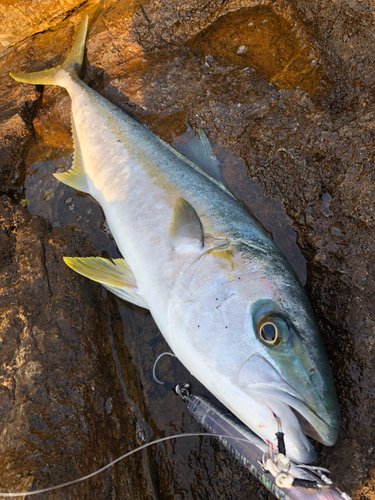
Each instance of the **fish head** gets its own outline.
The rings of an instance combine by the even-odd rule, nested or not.
[[[315,451],[306,435],[329,447],[335,443],[340,425],[340,413],[329,364],[320,334],[309,306],[305,303],[304,296],[300,297],[298,314],[292,314],[296,312],[295,291],[287,291],[283,293],[289,297],[293,306],[287,307],[288,297],[284,296],[284,305],[270,299],[259,299],[251,304],[250,311],[253,324],[253,334],[262,347],[248,357],[240,369],[237,378],[238,386],[246,393],[262,402],[273,413],[284,432],[288,455],[297,461],[308,463],[315,459]]]
[[[328,446],[335,444],[340,424],[340,413],[329,364],[317,324],[305,293],[294,273],[279,251],[265,253],[242,245],[233,245],[229,252],[218,259],[214,252],[206,252],[185,274],[175,290],[171,323],[173,339],[171,346],[175,353],[190,371],[198,379],[245,424],[268,443],[275,444],[277,431],[281,429],[284,434],[287,455],[298,462],[309,463],[317,456],[307,435]]]

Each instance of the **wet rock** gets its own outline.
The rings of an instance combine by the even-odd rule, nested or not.
[[[374,427],[375,317],[373,307],[375,268],[374,210],[374,128],[375,108],[373,86],[375,77],[374,6],[368,1],[306,2],[302,0],[253,2],[238,0],[204,2],[162,2],[116,2],[97,12],[89,34],[83,80],[120,107],[135,114],[142,122],[170,144],[187,131],[187,124],[205,129],[221,162],[225,179],[232,191],[241,193],[265,226],[274,233],[287,256],[296,236],[307,266],[307,290],[319,321],[331,363],[341,404],[343,425],[337,445],[321,449],[321,460],[339,476],[342,486],[358,500],[373,499],[375,456],[371,437]],[[10,81],[6,72],[35,71],[62,62],[86,7],[82,7],[56,26],[56,31],[37,34],[0,54],[0,96],[3,137],[1,146],[2,190],[31,208],[34,213],[43,213],[55,227],[68,223],[81,227],[98,252],[115,252],[100,236],[100,211],[96,231],[86,211],[94,209],[86,198],[53,183],[46,173],[66,164],[72,147],[69,135],[69,102],[63,90],[53,88],[37,89]],[[148,457],[153,482],[139,484],[143,492],[153,489],[160,498],[213,498],[247,498],[268,497],[218,445],[203,444],[198,440],[186,445],[160,447]],[[172,396],[155,391],[150,374],[155,356],[166,349],[149,316],[111,298],[110,324],[120,340],[122,328],[126,333],[126,346],[137,364],[149,413],[146,417],[156,436],[195,427]],[[85,296],[91,287],[60,268],[68,295]],[[31,395],[36,387],[27,380],[38,377],[40,358],[19,373]],[[19,248],[9,241],[4,250],[4,269],[13,266]],[[4,416],[11,409],[13,394],[6,385],[0,394]],[[39,299],[36,291],[27,295],[30,312]],[[19,316],[13,316],[18,335],[26,327]],[[65,313],[66,324],[83,314],[80,308],[72,314]],[[259,207],[259,192],[264,191],[268,201]],[[88,308],[94,316],[97,306],[91,297]],[[40,277],[39,286],[47,296],[49,288]],[[43,428],[45,418],[36,417],[35,426]],[[130,374],[121,387],[133,387]],[[118,363],[127,374],[125,355]],[[101,407],[109,398],[104,397],[92,407]],[[32,238],[24,237],[27,245],[37,245]],[[14,283],[8,283],[7,293],[13,294]],[[24,305],[26,294],[18,296],[19,304]],[[105,408],[114,408],[113,395]],[[56,239],[53,248],[56,253],[61,240]],[[280,210],[277,228],[274,209]],[[280,237],[287,226],[290,237]],[[10,334],[5,341],[16,347]],[[139,398],[138,390],[133,390],[132,398]],[[119,473],[115,481],[125,480]]]
[[[69,152],[73,149],[73,145],[70,118],[70,100],[66,92],[56,87],[52,87],[49,91],[44,93],[38,112],[33,122],[33,127],[35,132],[47,146]]]
[[[22,167],[24,167],[22,157],[22,147],[29,135],[29,133],[25,124],[20,115],[17,114],[0,124],[0,156],[2,160],[2,192],[6,193],[12,190],[17,190],[22,184]]]
[[[92,255],[94,251],[80,231],[72,227],[53,229],[45,219],[30,215],[12,204],[8,198],[2,197],[0,201],[0,308],[2,320],[0,330],[1,344],[0,399],[1,403],[0,422],[0,491],[22,491],[50,486],[74,479],[94,471],[129,450],[137,441],[135,426],[141,425],[131,399],[125,402],[120,385],[112,382],[116,379],[116,367],[113,359],[108,324],[109,306],[102,297],[99,288],[79,280],[63,266],[62,255]],[[106,471],[89,481],[54,493],[52,498],[143,498],[147,498],[145,473],[142,466],[142,458],[139,454],[127,462]],[[137,373],[133,370],[133,385],[137,388]],[[39,498],[51,498],[49,493]],[[119,472],[122,479],[115,479]]]
[[[285,12],[279,13],[270,6],[258,6],[251,8],[245,8],[227,13],[213,22],[196,36],[191,45],[197,53],[221,59],[236,66],[246,68],[251,67],[264,78],[279,88],[292,88],[299,87],[312,96],[323,90],[324,82],[323,78],[324,70],[322,63],[321,56],[307,36],[298,36],[295,19],[289,20]]]

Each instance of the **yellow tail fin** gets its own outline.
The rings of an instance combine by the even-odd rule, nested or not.
[[[15,74],[9,73],[13,79],[19,82],[37,85],[60,85],[54,76],[62,69],[73,77],[79,75],[82,66],[88,25],[88,16],[86,14],[78,33],[72,48],[67,58],[63,64],[44,71],[22,74]]]

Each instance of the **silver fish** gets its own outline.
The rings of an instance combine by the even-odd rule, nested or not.
[[[78,76],[82,64],[88,20],[86,16],[71,51],[61,66],[44,71],[22,75],[11,75],[16,81],[34,84],[58,85],[68,90],[72,103],[72,126],[75,150],[73,167],[69,172],[53,174],[61,181],[92,196],[102,207],[115,240],[124,258],[113,261],[99,258],[65,258],[65,262],[76,271],[100,283],[123,299],[149,309],[170,347],[183,364],[225,405],[266,442],[273,443],[280,419],[285,436],[286,450],[290,458],[306,463],[315,459],[315,452],[306,434],[326,445],[334,445],[340,424],[339,409],[329,365],[319,331],[305,293],[293,270],[267,233],[225,187],[81,81]]]

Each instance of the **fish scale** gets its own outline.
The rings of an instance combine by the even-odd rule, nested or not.
[[[175,354],[194,376],[240,419],[264,440],[272,443],[281,421],[288,456],[303,463],[311,462],[316,455],[308,435],[329,446],[335,442],[340,424],[340,414],[329,364],[319,331],[305,293],[290,265],[267,233],[240,202],[219,182],[158,138],[140,124],[79,80],[83,57],[88,21],[86,16],[66,61],[60,66],[44,71],[22,75],[10,75],[17,81],[32,84],[59,85],[67,89],[72,101],[72,127],[75,151],[73,166],[69,172],[53,174],[61,181],[92,196],[101,206],[123,259],[112,261],[99,258],[65,257],[65,261],[73,270],[101,284],[120,297],[150,310],[161,332]],[[273,335],[263,333],[266,324]],[[206,144],[204,150],[210,155]]]

